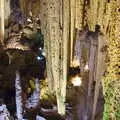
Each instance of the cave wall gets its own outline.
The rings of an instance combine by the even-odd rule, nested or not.
[[[118,113],[120,113],[119,92],[120,88],[119,83],[120,82],[119,77],[119,64],[120,66],[119,60],[120,52],[119,48],[120,36],[120,4],[119,0],[101,0],[103,1],[95,0],[72,0],[68,1],[56,0],[52,1],[44,0],[34,0],[30,1],[26,0],[20,0],[20,6],[23,12],[27,15],[28,15],[30,10],[37,16],[38,13],[40,13],[41,20],[42,26],[42,30],[44,34],[45,40],[45,47],[47,55],[48,63],[50,66],[48,69],[49,70],[53,62],[54,60],[55,62],[56,66],[62,68],[58,70],[55,69],[54,74],[59,75],[61,70],[65,73],[62,78],[66,81],[66,76],[67,66],[63,65],[63,61],[68,65],[69,61],[68,60],[69,56],[71,56],[71,61],[72,63],[73,55],[73,46],[75,41],[74,37],[75,39],[76,28],[81,30],[82,29],[84,25],[88,24],[90,29],[94,31],[95,24],[99,24],[101,27],[101,31],[105,36],[107,41],[108,49],[108,58],[106,62],[107,67],[107,71],[104,78],[103,82],[105,98],[106,99],[105,110],[105,114],[104,119],[107,120],[111,118],[114,119],[119,119],[119,117]],[[69,45],[71,49],[66,52],[67,48],[67,41],[69,37]],[[62,63],[59,62],[59,56],[58,56],[61,50]],[[52,73],[48,73],[49,78],[51,79],[52,77]],[[58,42],[62,42],[61,47],[60,49]],[[1,22],[1,27],[5,24]],[[60,63],[61,67],[56,64]],[[5,4],[9,5],[9,1]],[[52,55],[48,54],[52,51]],[[52,68],[56,68],[55,64]],[[56,38],[59,41],[55,41]],[[68,52],[68,58],[66,56]],[[55,54],[53,51],[56,50]],[[54,50],[51,50],[52,47]],[[0,1],[3,2],[3,0]],[[52,57],[53,59],[50,58]]]

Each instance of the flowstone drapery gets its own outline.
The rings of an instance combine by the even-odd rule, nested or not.
[[[102,77],[105,71],[105,62],[104,57],[105,59],[105,53],[102,52],[102,50],[106,44],[105,43],[104,35],[99,31],[101,30],[95,30],[95,32],[91,31],[88,30],[90,29],[85,29],[81,31],[79,30],[77,30],[75,49],[74,56],[75,59],[78,59],[80,68],[80,72],[83,84],[82,82],[82,87],[77,89],[81,92],[81,94],[77,93],[79,94],[77,102],[78,105],[76,106],[78,118],[74,118],[76,119],[80,119],[87,120],[91,119],[92,120],[100,118],[98,119],[100,119],[101,115],[97,116],[98,112],[101,114],[103,113],[103,109],[102,105],[104,105],[104,99],[101,97],[103,97],[102,88],[101,81],[102,83]],[[96,27],[97,28],[101,29],[100,28],[97,24]],[[97,106],[101,105],[101,108]],[[86,70],[86,66],[88,66],[87,68]],[[83,93],[80,91],[84,91]],[[101,95],[100,93],[101,91]],[[80,107],[77,107],[78,106]]]

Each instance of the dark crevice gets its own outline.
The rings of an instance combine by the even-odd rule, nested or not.
[[[107,0],[108,3],[110,3],[110,0]]]

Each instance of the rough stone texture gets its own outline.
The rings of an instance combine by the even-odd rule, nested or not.
[[[70,9],[71,13],[67,13],[70,15],[71,19],[71,51],[71,61],[72,59],[72,54],[74,43],[73,37],[75,33],[76,32],[72,32],[76,29],[74,28],[82,29],[85,24],[88,24],[90,28],[90,30],[94,30],[95,25],[98,24],[101,26],[101,30],[102,32],[105,36],[107,41],[108,49],[108,56],[110,56],[106,58],[109,58],[107,65],[108,66],[108,70],[107,70],[109,74],[105,75],[107,76],[105,80],[103,81],[104,91],[105,95],[107,90],[109,91],[109,86],[113,80],[112,79],[118,83],[119,82],[118,78],[119,79],[118,71],[119,61],[118,59],[120,54],[118,48],[119,50],[119,44],[118,46],[119,38],[119,22],[119,8],[120,4],[119,0],[113,1],[115,0],[101,0],[103,1],[95,0],[77,0],[73,1],[71,0],[71,5]],[[48,11],[47,7],[46,10],[44,7],[44,10],[42,9],[44,12],[45,18],[44,16],[43,21],[46,20],[48,14],[47,9]],[[106,109],[112,111],[107,113],[109,113],[108,117],[109,115],[110,117],[110,112],[115,118],[115,113],[112,114],[113,109],[115,105],[116,104],[112,104],[113,107]],[[111,100],[116,97],[116,91],[114,94],[114,97],[112,96],[108,99],[112,102],[113,101]],[[45,36],[47,36],[48,40],[50,36],[49,34],[45,33]],[[60,20],[60,25],[64,23],[61,22],[62,17]],[[74,16],[73,13],[74,10],[76,14]],[[47,4],[47,0],[44,4],[45,5]],[[43,28],[46,28],[46,24],[44,22],[45,27]],[[106,100],[108,100],[107,96],[106,95]],[[114,89],[115,91],[119,89]],[[46,30],[48,30],[49,28]],[[114,58],[113,56],[114,54]],[[114,67],[115,66],[117,67]],[[107,104],[107,101],[106,102]]]
[[[72,61],[74,42],[75,44],[75,39],[73,39],[75,35],[75,30],[76,28],[82,30],[84,25],[88,24],[90,28],[90,30],[94,30],[95,25],[98,24],[101,26],[101,30],[102,32],[105,36],[107,40],[108,50],[108,54],[107,69],[108,75],[107,73],[103,82],[104,90],[104,91],[106,102],[106,106],[104,119],[106,120],[111,119],[119,119],[117,114],[119,110],[119,104],[120,106],[119,100],[119,96],[118,92],[120,87],[119,84],[119,60],[120,52],[119,54],[120,30],[120,10],[119,5],[120,7],[120,1],[118,0],[101,0],[103,1],[95,0],[70,0],[70,4],[68,1],[59,0],[61,1],[56,0],[52,1],[46,0],[34,1],[35,3],[34,4],[38,4],[38,8],[35,13],[34,10],[36,7],[35,8],[32,1],[24,0],[26,1],[20,0],[21,6],[21,8],[26,15],[28,15],[30,10],[31,10],[31,6],[33,5],[32,9],[33,13],[36,14],[40,8],[41,20],[44,35],[45,39],[45,46],[47,57],[48,62],[47,65],[48,73],[49,85],[51,86],[55,84],[53,83],[61,83],[63,79],[66,80],[66,76],[67,66],[63,65],[64,61],[68,66],[68,61],[69,55],[71,55],[71,59]],[[65,41],[69,38],[70,38],[70,40],[69,44],[71,49],[66,52],[67,48],[67,41]],[[51,70],[51,66],[52,66],[54,70],[52,72]],[[57,81],[56,78],[58,79],[58,75],[61,78]],[[67,34],[69,34],[69,30],[71,31],[70,35]],[[75,15],[74,16],[73,11],[75,11]],[[60,59],[62,59],[62,63],[61,64]],[[2,26],[4,26],[4,23],[2,23]],[[67,53],[69,53],[67,59]],[[54,53],[55,49],[57,51]],[[64,76],[61,77],[60,74]],[[63,89],[64,91],[65,87],[65,85]],[[26,7],[27,5],[28,3],[28,7]],[[52,53],[51,55],[48,53]],[[2,31],[4,32],[3,28]],[[64,75],[63,74],[62,72],[64,72]],[[70,20],[71,22],[68,21]],[[55,60],[55,65],[54,63]]]

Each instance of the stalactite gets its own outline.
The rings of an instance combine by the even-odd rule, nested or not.
[[[89,25],[90,29],[94,31],[94,28],[98,21],[98,8],[99,8],[98,4],[98,0],[90,0],[90,7],[88,15],[89,14],[88,18],[89,20],[90,25],[89,23]],[[94,16],[94,17],[93,18],[93,16]]]
[[[47,74],[47,78],[48,86],[50,90],[50,92],[53,92],[54,90],[53,88],[54,84],[52,66],[51,59],[51,55],[50,53],[52,52],[50,52],[52,48],[51,47],[50,29],[50,26],[48,12],[50,8],[49,7],[49,2],[46,0],[41,0],[40,3],[40,9],[41,7],[40,12],[41,26],[44,37],[44,47],[46,55],[46,64]]]
[[[53,0],[55,1],[49,1],[48,4],[49,7],[47,8],[49,9],[48,12],[48,16],[49,32],[49,42],[47,46],[48,46],[48,52],[49,50],[48,55],[49,59],[48,60],[49,66],[47,67],[50,67],[51,72],[53,79],[52,77],[53,86],[52,86],[54,91],[56,91],[59,85],[59,67],[60,69],[59,62],[59,53],[60,55],[59,48],[60,47],[59,44],[60,40],[59,31],[59,1]]]
[[[82,29],[83,25],[82,25],[83,11],[84,0],[76,0],[76,23],[75,27],[78,29]]]
[[[70,53],[70,62],[72,66],[73,60],[73,56],[74,58],[73,51],[75,44],[75,40],[77,33],[76,34],[77,30],[82,30],[85,25],[86,25],[88,20],[87,21],[87,16],[88,4],[87,0],[71,0],[70,3],[71,1],[70,9],[70,13],[71,11],[70,16],[71,14],[70,18],[71,22],[70,20],[70,40],[71,38],[70,45],[71,46]]]
[[[76,0],[70,0],[70,44],[71,42],[70,47],[71,45],[70,52],[70,63],[71,61],[72,62],[73,56],[73,49],[74,41],[76,33],[74,32],[76,32],[75,28],[76,20],[76,13],[75,15],[76,11]],[[71,64],[72,64],[72,63],[71,63]]]
[[[104,0],[102,1],[98,1],[99,6],[98,7],[98,16],[97,20],[98,18],[97,25],[98,23],[101,27],[101,31],[104,31],[105,29],[105,27],[103,27],[105,21],[107,21],[106,24],[107,26],[108,24],[109,17],[108,16],[104,22],[104,17],[106,13],[105,12],[106,7],[105,9],[106,3],[106,1]]]
[[[4,0],[0,0],[0,41],[3,45],[4,43],[4,31],[5,33],[4,26],[5,26],[4,23],[4,17],[5,19],[4,10],[4,6],[5,8],[4,4]]]
[[[42,28],[46,28],[46,30],[44,30],[45,40],[45,49],[47,56],[46,55],[47,67],[48,84],[49,86],[51,91],[55,91],[56,92],[58,108],[58,112],[63,115],[64,113],[65,115],[65,106],[64,101],[65,103],[66,89],[67,74],[68,58],[68,49],[69,31],[69,14],[70,16],[69,7],[69,3],[68,1],[50,0],[46,2],[44,2],[44,6],[46,6],[46,8],[41,10],[48,12],[43,16],[43,12],[41,15],[42,16],[44,17],[45,21],[46,22],[42,22],[43,24]],[[45,5],[46,4],[48,5]]]
[[[63,59],[62,64],[62,69],[63,67],[62,76],[60,81],[61,93],[61,97],[60,95],[61,99],[60,98],[61,102],[60,100],[61,104],[60,111],[59,113],[63,115],[65,114],[65,107],[66,91],[67,76],[68,74],[68,64],[69,52],[69,48],[68,46],[70,41],[69,40],[70,36],[69,32],[70,33],[69,29],[70,30],[69,26],[70,28],[69,23],[70,25],[70,16],[69,11],[70,13],[69,9],[70,1],[66,0],[64,0],[63,3],[63,36],[62,40],[63,44],[63,48],[62,61]]]

